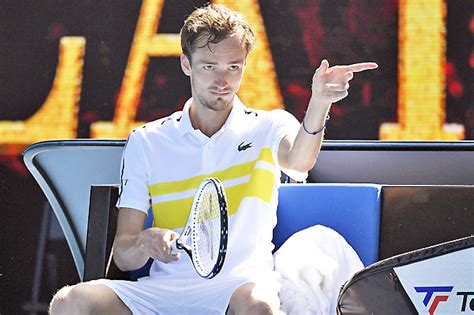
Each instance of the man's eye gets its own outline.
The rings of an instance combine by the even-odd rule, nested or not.
[[[234,71],[238,70],[239,68],[239,66],[237,65],[231,65],[229,68],[229,70]]]
[[[204,65],[204,69],[207,70],[213,70],[214,68],[214,66],[212,65]]]

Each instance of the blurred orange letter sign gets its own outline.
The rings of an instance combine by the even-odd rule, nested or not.
[[[144,123],[135,121],[138,107],[144,83],[145,75],[150,57],[160,57],[179,56],[181,52],[179,34],[156,34],[160,20],[164,0],[144,0],[142,6],[129,56],[124,78],[119,93],[112,122],[97,122],[91,125],[91,138],[126,138],[129,132],[135,127]],[[259,39],[256,45],[255,50],[249,57],[248,67],[251,69],[246,73],[239,96],[245,101],[250,101],[259,108],[266,109],[283,108],[283,103],[270,52],[267,38],[257,0],[228,1],[221,0],[217,2],[243,13],[253,27]]]

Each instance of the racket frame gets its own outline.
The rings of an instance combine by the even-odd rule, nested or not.
[[[172,242],[172,254],[176,254],[180,250],[184,250],[189,255],[198,274],[204,278],[210,279],[216,276],[222,268],[224,263],[227,250],[228,232],[228,210],[227,201],[224,188],[221,182],[216,178],[205,178],[200,184],[196,192],[187,222],[180,236]],[[193,253],[196,244],[195,239],[193,236],[190,246],[186,244],[187,239],[194,233],[197,216],[197,210],[201,201],[201,199],[207,185],[213,185],[217,193],[219,209],[219,214],[221,225],[221,233],[218,252],[218,257],[214,266],[210,272],[205,271],[202,267],[200,262]]]

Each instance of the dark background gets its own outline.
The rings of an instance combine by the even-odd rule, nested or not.
[[[398,4],[397,0],[335,1],[279,1],[261,0],[260,4],[280,87],[286,108],[300,119],[309,99],[309,87],[313,71],[325,57],[333,64],[345,64],[363,61],[375,61],[380,65],[378,70],[358,76],[352,83],[350,96],[333,106],[330,124],[326,135],[326,139],[377,139],[381,122],[397,122],[397,25]],[[57,65],[59,41],[62,36],[84,36],[87,40],[79,118],[78,138],[89,138],[89,126],[95,121],[110,121],[113,116],[116,98],[122,80],[135,27],[142,1],[108,0],[46,0],[42,1],[3,0],[0,6],[0,120],[24,120],[37,111],[49,93]],[[0,264],[0,314],[18,314],[30,299],[42,216],[46,201],[41,191],[23,165],[21,155],[3,154],[0,158],[1,259]],[[473,81],[474,55],[473,51],[474,13],[472,0],[448,0],[447,5],[447,35],[446,100],[447,122],[462,123],[466,129],[465,139],[474,139],[474,118]],[[148,69],[137,118],[141,120],[151,120],[167,115],[180,108],[190,95],[188,80],[181,72],[177,58],[152,58]],[[52,293],[60,286],[77,282],[78,278],[66,244],[52,219],[50,227],[41,281],[41,302],[48,303]],[[159,32],[178,33],[185,16],[205,1],[181,1],[165,1]]]

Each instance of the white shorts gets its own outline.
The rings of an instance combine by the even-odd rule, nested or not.
[[[260,286],[261,281],[266,290],[271,291],[266,293],[278,295],[281,286],[279,274],[275,272],[269,272],[266,277],[259,277],[259,280],[253,279],[238,278],[228,279],[202,279],[202,281],[189,281],[183,280],[173,281],[172,285],[166,280],[147,277],[142,278],[137,281],[113,280],[104,279],[94,280],[88,283],[95,284],[102,284],[112,289],[133,314],[206,314],[225,314],[229,304],[232,294],[242,285],[250,282],[256,283]]]

